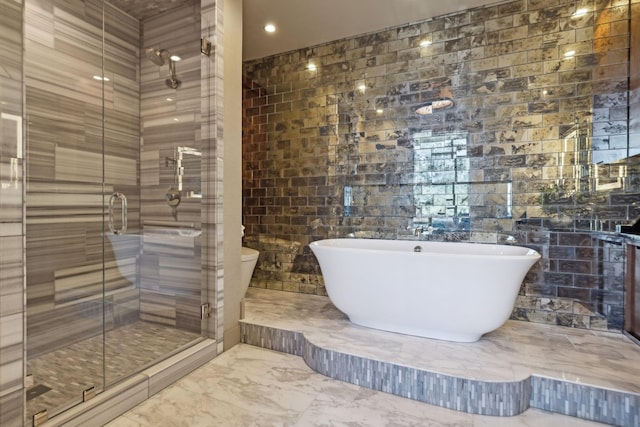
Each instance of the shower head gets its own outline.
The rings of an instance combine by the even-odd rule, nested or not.
[[[149,60],[150,60],[155,64],[159,66],[163,66],[168,60],[169,66],[169,78],[165,80],[167,86],[172,89],[177,89],[181,85],[181,81],[176,78],[175,61],[179,61],[180,57],[176,56],[172,56],[170,52],[165,49],[146,48],[145,52]]]
[[[163,49],[159,50],[152,48],[147,48],[145,51],[148,58],[150,60],[156,65],[161,66],[165,64],[165,59],[170,57],[169,51]]]

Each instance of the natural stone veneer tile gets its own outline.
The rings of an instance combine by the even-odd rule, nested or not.
[[[428,212],[437,195],[415,196],[412,189],[443,186],[447,167],[416,152],[418,134],[446,135],[466,131],[465,161],[469,160],[469,182],[496,181],[511,182],[511,214],[494,204],[507,199],[493,196],[479,186],[469,195],[471,234],[444,233],[428,239],[484,241],[482,235],[503,243],[520,230],[516,243],[539,248],[544,258],[525,280],[521,296],[562,296],[594,308],[600,295],[614,293],[587,322],[576,316],[560,319],[551,311],[528,312],[529,307],[517,307],[513,317],[589,328],[606,324],[615,330],[621,323],[622,307],[614,284],[599,280],[605,276],[621,278],[621,269],[598,270],[599,256],[549,258],[559,241],[536,241],[539,234],[559,229],[589,231],[594,216],[585,206],[595,206],[606,231],[632,215],[627,203],[607,196],[624,191],[598,191],[605,198],[594,200],[596,193],[582,188],[566,175],[575,165],[576,153],[564,153],[567,135],[584,131],[593,153],[615,156],[626,148],[628,41],[628,2],[594,2],[595,9],[580,17],[572,16],[581,2],[570,0],[517,0],[476,8],[244,63],[246,121],[243,144],[244,221],[248,236],[271,236],[301,243],[301,255],[279,267],[320,277],[318,265],[306,246],[312,241],[331,237],[358,236],[412,239],[412,222]],[[254,276],[253,286],[280,286],[294,292],[324,293],[320,284],[290,282],[275,272],[270,278],[261,273]],[[421,117],[414,115],[416,105],[444,97],[453,97],[455,108]],[[615,181],[618,168],[599,166],[598,176]],[[353,205],[344,209],[344,186],[352,189]],[[628,182],[633,183],[639,171],[629,169]],[[306,70],[309,60],[320,66],[314,71]],[[589,240],[585,246],[593,249],[600,243]],[[593,263],[589,272],[581,261]],[[326,181],[312,183],[319,176]],[[422,48],[423,40],[433,43]]]

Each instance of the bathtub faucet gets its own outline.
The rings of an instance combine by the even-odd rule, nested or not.
[[[432,225],[430,225],[426,227],[422,226],[416,227],[414,231],[414,236],[418,236],[422,234],[428,235],[432,235],[434,229]]]

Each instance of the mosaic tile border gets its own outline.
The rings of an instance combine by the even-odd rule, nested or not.
[[[302,333],[268,327],[247,323],[244,321],[240,320],[241,332],[241,338],[242,342],[248,344],[267,349],[294,355],[304,357],[306,339]]]
[[[618,426],[640,426],[640,395],[602,388],[562,381],[555,379],[537,376],[531,376],[531,407],[583,419],[601,422]]]
[[[241,339],[243,343],[302,357],[311,369],[326,376],[360,386],[467,413],[495,416],[516,416],[531,407],[587,420],[625,427],[640,425],[640,395],[533,375],[520,381],[482,381],[442,374],[325,349],[310,342],[302,333],[253,324],[241,319]]]
[[[375,360],[324,349],[313,344],[306,340],[303,360],[315,371],[329,377],[368,388],[463,412],[482,415],[513,416],[520,414],[529,407],[529,380],[510,382],[491,382],[471,380]]]

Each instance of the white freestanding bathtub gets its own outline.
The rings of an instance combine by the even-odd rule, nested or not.
[[[485,244],[363,239],[328,239],[311,243],[310,247],[319,261],[328,295],[334,305],[349,317],[352,322],[362,326],[405,334],[451,341],[466,342],[476,341],[484,334],[500,327],[510,316],[521,284],[528,271],[541,256],[536,251],[525,247]]]

